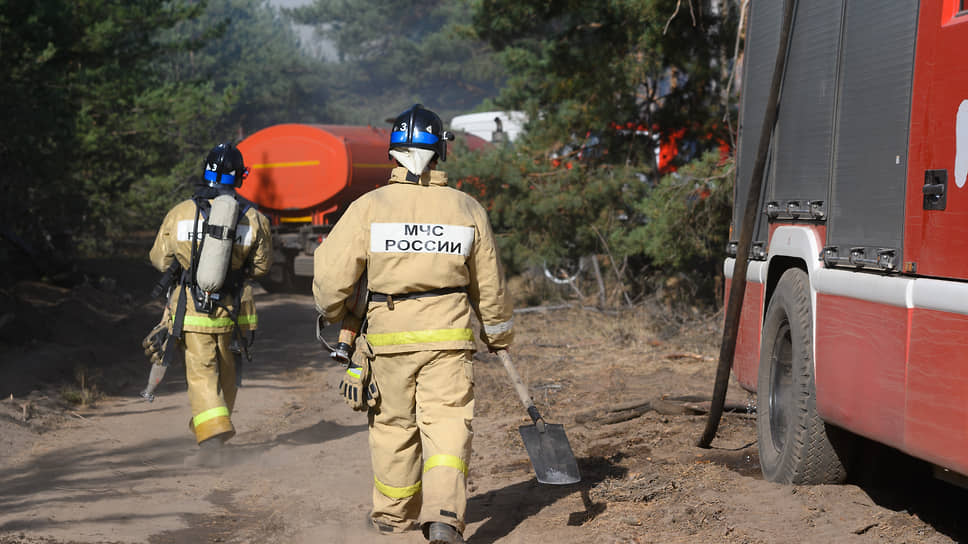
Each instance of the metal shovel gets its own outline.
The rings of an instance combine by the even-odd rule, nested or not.
[[[581,478],[579,468],[562,425],[546,423],[534,405],[527,389],[514,366],[507,350],[497,350],[498,354],[520,399],[524,405],[534,424],[521,426],[519,430],[539,483],[558,485],[565,485],[579,482]]]

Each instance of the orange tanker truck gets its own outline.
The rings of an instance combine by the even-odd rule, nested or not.
[[[394,165],[387,153],[389,130],[370,126],[280,124],[255,132],[238,144],[251,172],[238,193],[256,203],[272,224],[274,261],[268,280],[274,287],[290,287],[301,278],[311,278],[313,273],[313,252],[351,202],[364,193],[385,184]]]
[[[271,221],[273,237],[274,262],[266,283],[268,288],[291,288],[297,283],[309,281],[313,274],[313,252],[351,202],[363,194],[386,183],[395,162],[388,157],[389,130],[370,126],[279,124],[254,132],[237,145],[251,171],[238,193],[256,204]],[[488,146],[489,142],[466,132],[461,137],[469,150]]]

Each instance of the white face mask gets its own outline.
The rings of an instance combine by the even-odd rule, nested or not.
[[[408,148],[404,149],[393,149],[388,152],[395,159],[411,173],[417,176],[420,176],[435,156],[436,152],[432,150],[417,148]]]

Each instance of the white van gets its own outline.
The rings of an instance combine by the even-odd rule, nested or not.
[[[527,120],[527,116],[524,112],[516,111],[490,111],[456,116],[451,120],[450,127],[452,131],[463,131],[481,138],[489,142],[495,143],[502,138],[502,132],[507,141],[513,142],[521,133]]]

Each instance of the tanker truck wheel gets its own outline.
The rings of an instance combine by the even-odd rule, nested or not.
[[[799,268],[791,268],[781,276],[769,305],[763,327],[757,390],[757,429],[760,463],[764,478],[773,482],[789,484],[809,484],[842,483],[846,477],[846,471],[830,439],[830,435],[844,432],[825,424],[817,414],[814,370],[811,295],[807,273]]]

